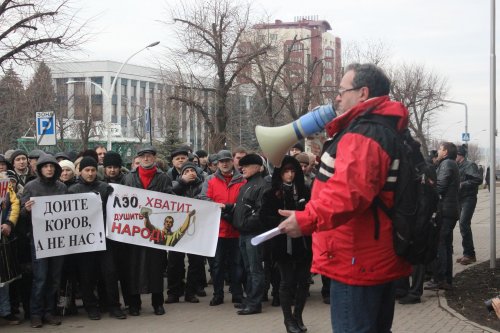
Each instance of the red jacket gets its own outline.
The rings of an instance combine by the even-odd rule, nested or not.
[[[204,200],[209,200],[217,203],[232,204],[236,203],[240,189],[246,182],[242,175],[236,171],[234,171],[234,175],[229,184],[227,184],[219,169],[213,175],[208,176],[204,183],[199,197]],[[221,217],[219,229],[219,238],[239,238],[239,232],[228,222],[223,218]]]
[[[296,216],[303,234],[313,234],[313,260],[312,271],[349,285],[377,285],[408,276],[411,272],[411,265],[396,255],[393,248],[391,220],[379,208],[378,213],[380,222],[379,237],[375,238],[375,224],[373,211],[371,205],[374,198],[378,195],[389,208],[393,206],[393,192],[381,191],[385,184],[392,161],[388,153],[383,146],[387,147],[395,143],[379,141],[384,137],[384,129],[380,126],[374,125],[344,134],[338,142],[335,157],[329,154],[327,145],[321,157],[320,169],[312,190],[312,196],[304,211],[297,211]],[[373,108],[372,114],[394,116],[399,130],[407,127],[408,111],[401,103],[390,101],[388,96],[370,99],[357,105],[328,124],[326,130],[330,137],[349,126],[352,121],[367,110]]]

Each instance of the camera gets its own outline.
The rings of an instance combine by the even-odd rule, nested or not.
[[[494,310],[492,303],[493,299],[498,298],[500,298],[500,294],[499,296],[497,296],[491,299],[485,301],[484,303],[488,311],[490,312]]]

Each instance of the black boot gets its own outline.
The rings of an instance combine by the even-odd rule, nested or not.
[[[299,286],[299,287],[296,292],[294,312],[293,315],[301,332],[305,332],[307,331],[307,327],[305,326],[303,322],[302,315],[305,305],[309,286],[303,285],[304,286]]]
[[[287,333],[302,333],[301,329],[299,328],[295,319],[292,313],[292,309],[291,305],[292,303],[291,298],[292,300],[291,294],[289,290],[284,291],[280,288],[280,301],[282,310],[284,317],[284,322],[286,329]]]

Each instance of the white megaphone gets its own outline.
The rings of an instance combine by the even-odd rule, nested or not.
[[[310,112],[293,122],[283,126],[277,127],[272,127],[256,126],[255,130],[257,139],[262,150],[275,167],[280,167],[283,157],[293,145],[300,140],[323,130],[326,125],[337,116],[332,105],[323,105],[315,108]]]

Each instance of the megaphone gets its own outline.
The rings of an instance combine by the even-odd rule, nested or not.
[[[255,130],[257,139],[263,152],[276,167],[280,167],[283,157],[296,142],[306,137],[319,132],[332,120],[336,117],[335,111],[331,105],[323,105],[315,108],[310,112],[293,122],[283,126],[277,127],[272,127],[256,126]]]

